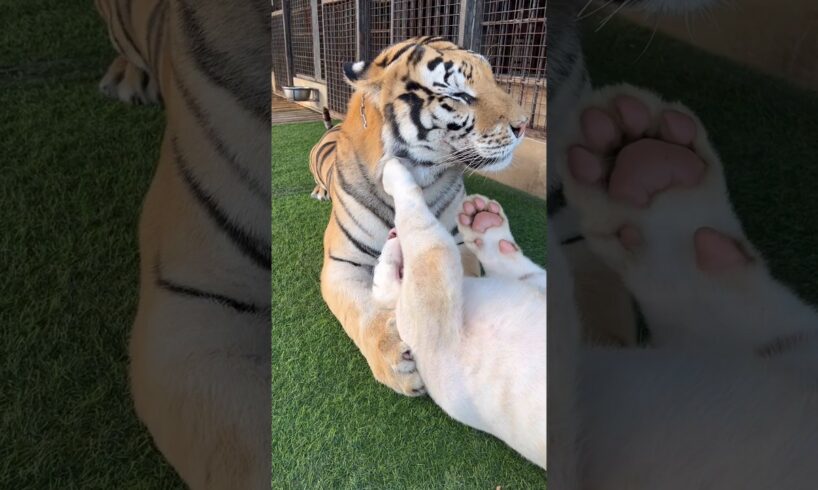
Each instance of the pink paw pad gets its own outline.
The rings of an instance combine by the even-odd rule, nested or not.
[[[463,212],[458,215],[458,220],[462,225],[469,226],[476,231],[483,234],[487,229],[502,225],[503,219],[500,215],[501,209],[497,203],[492,202],[488,202],[477,196],[473,201],[465,201],[463,204]]]
[[[643,135],[650,128],[651,118],[650,111],[646,105],[638,99],[624,95],[616,98],[614,103],[624,131],[628,137],[633,138]]]
[[[589,148],[598,152],[605,152],[613,148],[618,145],[621,139],[621,132],[614,120],[608,113],[603,110],[595,108],[591,108],[585,110],[581,116],[581,127],[586,139],[586,143]]]
[[[705,162],[691,148],[697,136],[697,123],[692,117],[680,111],[669,109],[662,112],[655,123],[651,123],[652,115],[647,105],[635,97],[623,95],[613,101],[613,114],[599,108],[590,108],[583,111],[580,121],[584,142],[568,149],[567,160],[570,173],[580,183],[588,185],[601,185],[607,181],[609,194],[612,199],[638,207],[646,207],[655,195],[672,187],[688,187],[696,185],[700,182],[705,170]]]
[[[729,236],[709,227],[701,227],[694,234],[694,243],[697,266],[705,272],[718,272],[732,270],[752,263],[752,259],[739,242]]]
[[[472,232],[479,234],[486,233],[489,229],[501,227],[506,222],[502,214],[502,207],[497,203],[476,196],[463,202],[462,211],[458,217],[459,223],[470,228]],[[498,243],[499,251],[504,254],[509,254],[519,250],[518,246],[510,240],[501,239]],[[481,237],[473,237],[473,243],[478,248],[482,248],[485,240]]]
[[[662,115],[660,126],[660,135],[662,139],[668,142],[680,145],[691,145],[694,141],[697,135],[697,129],[695,121],[689,116],[678,111],[672,110],[667,110]]]
[[[704,162],[693,151],[686,147],[667,143],[663,141],[645,138],[625,146],[616,157],[615,167],[610,177],[609,194],[615,200],[641,207],[647,206],[654,195],[672,187],[688,187],[698,184],[705,171]]]
[[[573,177],[582,183],[590,185],[601,182],[605,173],[605,167],[602,158],[583,147],[579,146],[573,146],[568,151],[568,163],[569,169]]]
[[[491,212],[483,211],[475,215],[472,221],[471,228],[480,233],[483,233],[490,228],[502,225],[503,219],[497,214]]]
[[[515,243],[508,241],[502,238],[499,242],[499,249],[501,253],[506,254],[511,254],[520,251],[518,247]]]

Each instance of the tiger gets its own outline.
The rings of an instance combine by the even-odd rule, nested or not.
[[[270,488],[270,219],[270,159],[271,73],[269,4],[262,1],[227,4],[215,1],[165,0],[96,0],[96,8],[104,19],[116,56],[99,85],[102,93],[130,104],[163,104],[166,123],[155,173],[144,201],[138,229],[140,265],[139,300],[129,340],[129,380],[135,411],[160,451],[189,488]]]
[[[322,296],[331,311],[366,359],[375,379],[400,394],[418,396],[425,394],[425,387],[417,371],[411,350],[397,333],[393,312],[378,307],[371,297],[373,269],[394,223],[394,202],[380,184],[384,158],[397,157],[407,162],[414,178],[422,189],[425,202],[458,243],[464,269],[471,275],[479,274],[479,262],[465,247],[457,229],[456,216],[465,194],[463,176],[466,171],[500,171],[510,164],[514,150],[522,140],[529,118],[525,110],[496,83],[488,59],[441,37],[425,36],[402,41],[386,48],[370,60],[343,64],[345,79],[354,88],[343,123],[325,134],[312,150],[310,167],[317,184],[315,193],[331,198],[332,209],[324,235],[323,265],[320,277]]]

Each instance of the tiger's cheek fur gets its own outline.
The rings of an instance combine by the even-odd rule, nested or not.
[[[512,152],[522,137],[520,129],[527,119],[525,112],[497,83],[487,60],[478,54],[461,48],[443,39],[429,36],[399,43],[383,51],[372,62],[362,61],[346,64],[343,69],[348,82],[353,85],[363,101],[361,106],[349,107],[353,114],[364,110],[363,104],[375,104],[384,120],[381,135],[386,153],[410,160],[420,167],[440,169],[453,166],[502,168],[510,162]]]

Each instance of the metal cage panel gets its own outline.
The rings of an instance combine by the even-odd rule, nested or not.
[[[371,60],[380,51],[393,43],[415,36],[432,35],[441,36],[483,53],[492,64],[496,78],[524,107],[530,109],[531,127],[535,133],[546,128],[546,0],[292,0],[288,2],[273,0],[273,6],[288,5],[290,38],[285,46],[282,22],[273,17],[273,66],[275,88],[280,91],[280,86],[291,83],[293,75],[304,76],[326,82],[329,109],[338,114],[344,114],[352,90],[343,77],[343,63],[357,60],[357,50]],[[312,28],[312,15],[317,13],[317,31]],[[292,59],[285,58],[290,51]]]
[[[481,51],[491,62],[497,80],[525,107],[530,107],[531,128],[545,130],[546,119],[546,0],[484,0],[483,4],[481,26]]]
[[[324,80],[326,76],[326,66],[325,59],[326,61],[325,48],[325,40],[323,22],[323,7],[321,0],[317,0],[318,23],[319,37],[319,47],[320,68],[321,72],[317,78]]]
[[[460,12],[461,0],[393,0],[393,7],[392,42],[398,42],[412,37],[430,35],[441,36],[457,43],[459,36]]]
[[[370,35],[370,58],[374,59],[380,51],[392,44],[391,39],[391,30],[392,0],[372,0],[370,6],[370,18],[371,26],[369,31]]]
[[[330,110],[342,114],[346,112],[348,100],[352,94],[352,88],[345,81],[342,68],[344,63],[355,61],[356,53],[356,7],[355,0],[323,0],[322,5],[325,36],[325,76],[327,84],[328,104]]]
[[[307,76],[311,78],[315,78],[312,26],[312,19],[311,4],[310,0],[291,0],[290,5],[290,24],[292,28],[291,40],[293,59],[293,64],[294,74]]]
[[[275,92],[282,93],[282,85],[291,85],[291,80],[288,73],[285,45],[285,40],[283,16],[283,10],[273,11],[271,18],[272,67],[274,86]]]

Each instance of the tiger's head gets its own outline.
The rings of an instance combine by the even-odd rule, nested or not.
[[[461,48],[443,38],[427,36],[408,40],[385,49],[371,62],[362,61],[344,64],[344,73],[349,83],[364,95],[363,102],[377,107],[383,117],[382,138],[386,152],[395,156],[411,160],[415,165],[427,167],[452,166],[458,165],[481,170],[496,171],[507,167],[511,161],[513,151],[523,138],[528,117],[524,110],[495,80],[489,63],[482,55]],[[354,117],[361,109],[350,107],[348,113]]]

